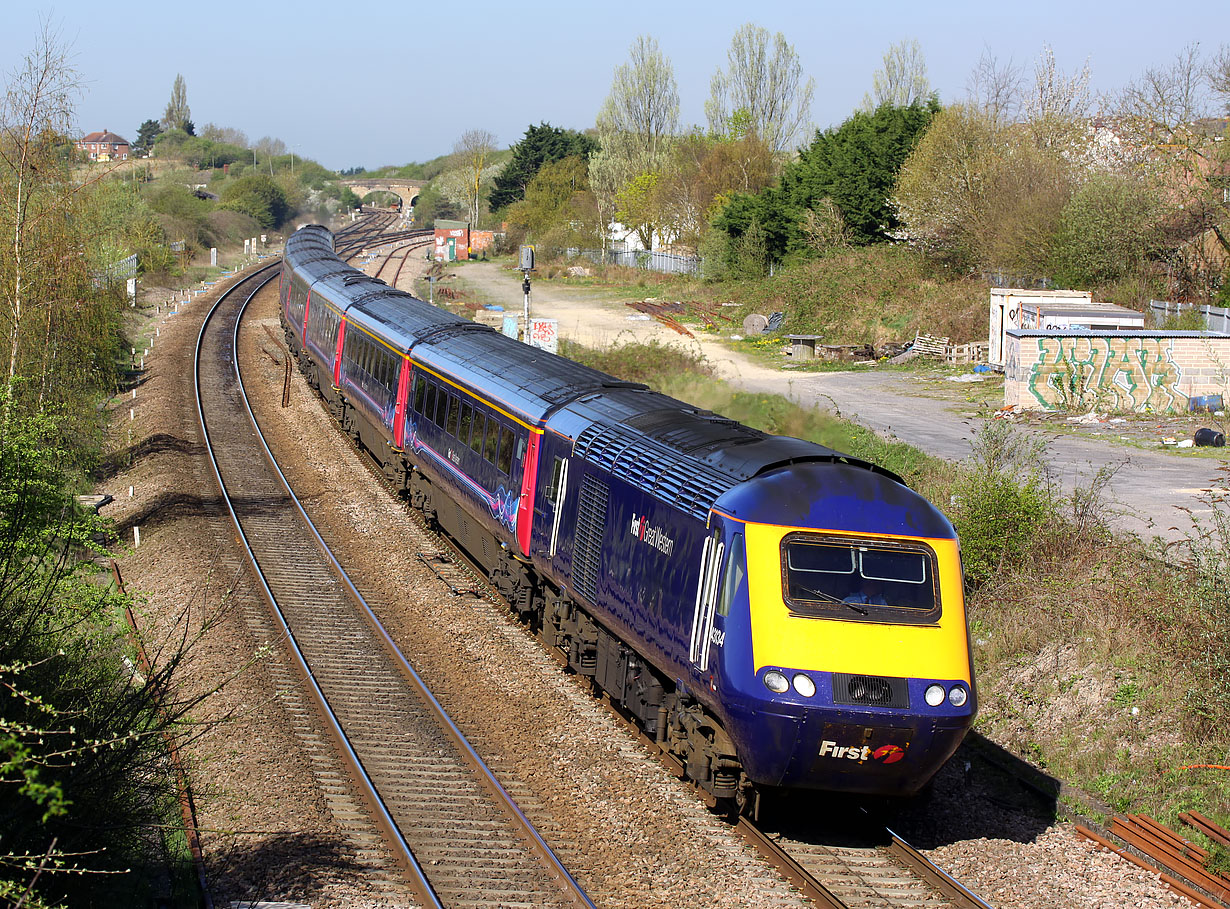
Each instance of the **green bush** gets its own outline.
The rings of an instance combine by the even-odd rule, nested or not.
[[[971,457],[961,474],[950,515],[961,539],[962,557],[967,583],[975,585],[984,584],[1006,569],[1019,567],[1028,560],[1034,543],[1053,521],[1057,510],[1056,492],[1045,475],[1041,460],[1042,445],[1037,441],[1020,436],[1004,421],[987,421],[973,440]]]
[[[222,207],[250,215],[263,227],[271,229],[280,226],[292,212],[283,188],[273,178],[258,174],[249,174],[229,182],[223,189],[221,196]]]

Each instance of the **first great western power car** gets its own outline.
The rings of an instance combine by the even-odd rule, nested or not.
[[[714,800],[748,810],[764,788],[804,788],[909,796],[925,784],[958,746],[976,711],[958,543],[950,523],[933,506],[885,470],[804,440],[772,436],[516,341],[372,279],[337,258],[329,231],[313,225],[296,232],[287,243],[280,286],[282,319],[291,351],[340,424],[376,458],[393,484],[464,547],[529,624],[685,766],[687,775]]]

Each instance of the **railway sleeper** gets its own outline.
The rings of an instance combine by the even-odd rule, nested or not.
[[[632,648],[600,626],[579,604],[545,584],[529,566],[519,561],[459,505],[446,496],[435,497],[432,482],[410,462],[390,449],[382,436],[369,444],[361,429],[366,425],[335,391],[333,400],[317,382],[312,382],[344,429],[376,456],[386,475],[430,525],[444,530],[488,572],[491,582],[520,617],[536,628],[545,645],[562,653],[570,670],[590,680],[594,688],[604,691],[618,709],[634,718],[647,735],[682,763],[685,775],[704,793],[711,808],[728,807],[733,815],[756,812],[757,793],[743,774],[731,740],[719,722],[696,701],[677,692],[672,683],[661,678]],[[311,369],[304,369],[310,380],[315,378]],[[301,366],[305,355],[299,351]]]
[[[732,814],[755,813],[757,802],[754,787],[746,780],[732,741],[719,722],[700,703],[679,694],[670,682],[660,677],[636,651],[597,623],[581,606],[566,596],[555,594],[545,604],[540,634],[545,644],[563,654],[571,671],[590,679],[595,689],[603,690],[617,709],[634,719],[647,736],[682,763],[685,775],[705,794],[708,805]]]

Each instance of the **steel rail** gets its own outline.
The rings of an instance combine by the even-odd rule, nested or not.
[[[478,773],[496,802],[527,839],[533,853],[556,880],[565,898],[579,906],[594,909],[594,905],[495,777],[402,654],[324,541],[286,480],[257,424],[243,386],[242,371],[236,354],[233,366],[238,392],[248,419],[264,452],[267,463],[277,475],[280,484],[337,577],[341,579],[404,677],[411,683],[468,764]],[[288,621],[263,575],[229,499],[228,506],[245,548],[256,569],[262,587],[273,605],[301,668],[330,723],[333,733],[361,775],[369,798],[376,807],[389,836],[409,859],[402,863],[410,868],[417,887],[426,890],[426,901],[431,905],[440,905],[439,900],[380,796],[375,783],[368,777],[361,760],[347,740],[338,718],[330,706],[290,628]],[[226,489],[213,449],[209,446],[209,452],[220,487]],[[238,350],[239,318],[230,342],[234,351]],[[205,431],[204,412],[200,399],[199,368],[197,382],[198,405]],[[241,305],[245,309],[255,294],[255,289]],[[198,361],[204,331],[198,341]]]
[[[961,909],[994,909],[992,907],[912,846],[890,828],[885,827],[892,839],[889,852],[939,891]]]
[[[384,642],[404,673],[415,685],[440,723],[446,728],[457,747],[466,753],[504,809],[531,838],[536,852],[566,885],[570,897],[587,909],[597,909],[495,776],[402,653],[385,627],[374,613],[317,529],[290,485],[273,455],[251,409],[244,387],[238,354],[234,360],[236,378],[244,405],[268,461],[277,474],[296,509],[338,575],[364,612],[370,624]],[[237,320],[233,342],[238,352],[239,319]]]
[[[394,845],[399,863],[410,870],[413,885],[426,904],[434,909],[445,909],[424,872],[379,795],[372,780],[352,747],[318,683],[261,570],[226,489],[210,438],[205,419],[200,380],[200,358],[206,332],[215,314],[223,301],[258,274],[277,267],[281,262],[269,265],[230,288],[222,294],[206,316],[199,334],[195,351],[194,386],[202,435],[215,477],[240,540],[266,597],[273,607],[300,670],[308,681],[315,700],[321,708],[331,732],[355,769],[368,800],[377,810],[386,836]],[[257,292],[277,276],[277,271],[260,282],[249,294],[245,306]]]

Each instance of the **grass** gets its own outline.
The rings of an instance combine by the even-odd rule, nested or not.
[[[979,434],[972,462],[953,466],[830,414],[807,410],[779,396],[741,393],[715,378],[708,366],[676,348],[634,344],[593,352],[565,343],[562,352],[596,367],[768,431],[814,440],[893,470],[945,511],[961,533],[967,580],[967,603],[981,702],[977,728],[988,737],[1118,811],[1145,812],[1174,827],[1180,812],[1195,809],[1230,827],[1230,771],[1192,768],[1230,763],[1230,507],[1214,494],[1207,503],[1219,517],[1204,537],[1193,532],[1185,544],[1166,551],[1135,538],[1114,535],[1105,521],[1109,506],[1099,497],[1107,476],[1095,477],[1073,496],[1063,496],[1040,469],[1041,451],[1002,421],[990,421]]]
[[[620,294],[696,303],[707,310],[718,309],[732,319],[736,331],[748,314],[781,312],[785,315],[780,334],[818,334],[831,344],[876,344],[911,341],[918,332],[947,337],[957,343],[985,338],[986,284],[935,270],[914,252],[904,247],[879,245],[851,249],[836,256],[788,264],[766,279],[709,283],[691,276],[662,275],[628,268],[589,266],[591,277],[566,277],[566,263],[546,263],[541,269],[540,279],[596,289],[614,288]]]

